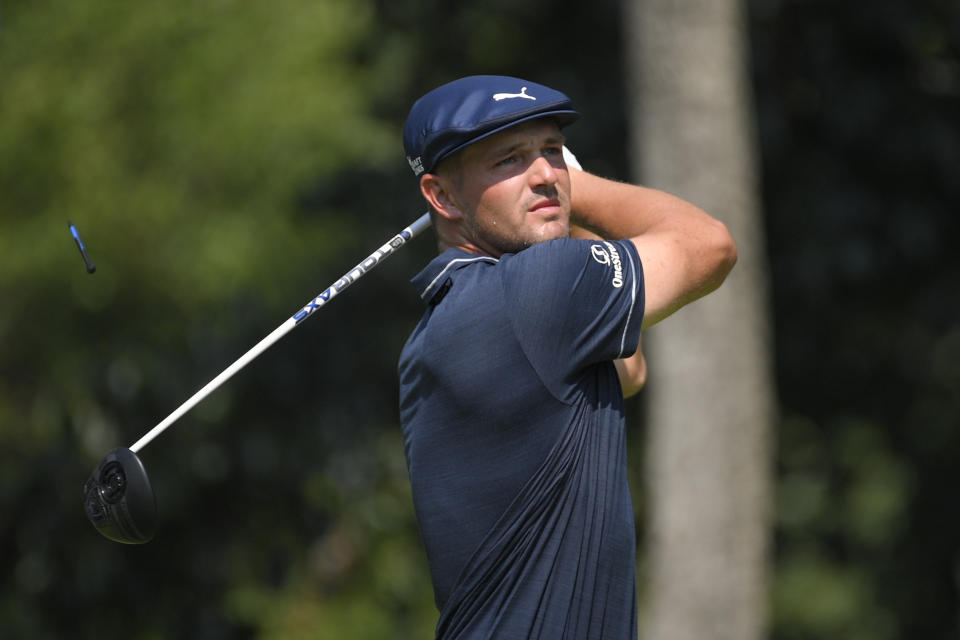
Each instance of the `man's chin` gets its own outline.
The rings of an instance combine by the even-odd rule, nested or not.
[[[552,221],[546,222],[539,229],[540,242],[570,237],[570,226],[568,221],[564,220],[556,220]]]
[[[552,240],[570,238],[570,226],[568,220],[552,220],[541,223],[535,227],[526,229],[525,232],[511,236],[487,234],[487,241],[483,244],[491,251],[487,252],[495,256],[506,253],[517,253],[531,246]]]

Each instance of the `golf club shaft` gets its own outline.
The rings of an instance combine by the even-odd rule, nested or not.
[[[317,310],[354,282],[367,273],[411,239],[430,226],[430,215],[427,212],[360,263],[348,272],[244,354],[131,446],[130,450],[136,453],[198,403]]]

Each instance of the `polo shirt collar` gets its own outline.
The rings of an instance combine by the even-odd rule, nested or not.
[[[424,302],[429,302],[454,272],[466,266],[479,262],[487,262],[495,265],[499,260],[492,257],[468,252],[458,248],[451,248],[436,257],[418,274],[411,280]]]

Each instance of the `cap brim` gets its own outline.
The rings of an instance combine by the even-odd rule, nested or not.
[[[432,172],[441,161],[460,151],[466,147],[486,138],[525,122],[537,119],[548,118],[555,119],[560,129],[576,121],[580,115],[578,111],[567,109],[558,110],[539,112],[523,117],[481,133],[467,141],[449,150],[435,160],[430,168],[426,168],[425,172]]]

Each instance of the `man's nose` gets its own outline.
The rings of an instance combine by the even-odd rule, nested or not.
[[[555,184],[559,179],[556,167],[552,165],[549,159],[541,155],[536,158],[530,167],[531,177],[536,184]]]

